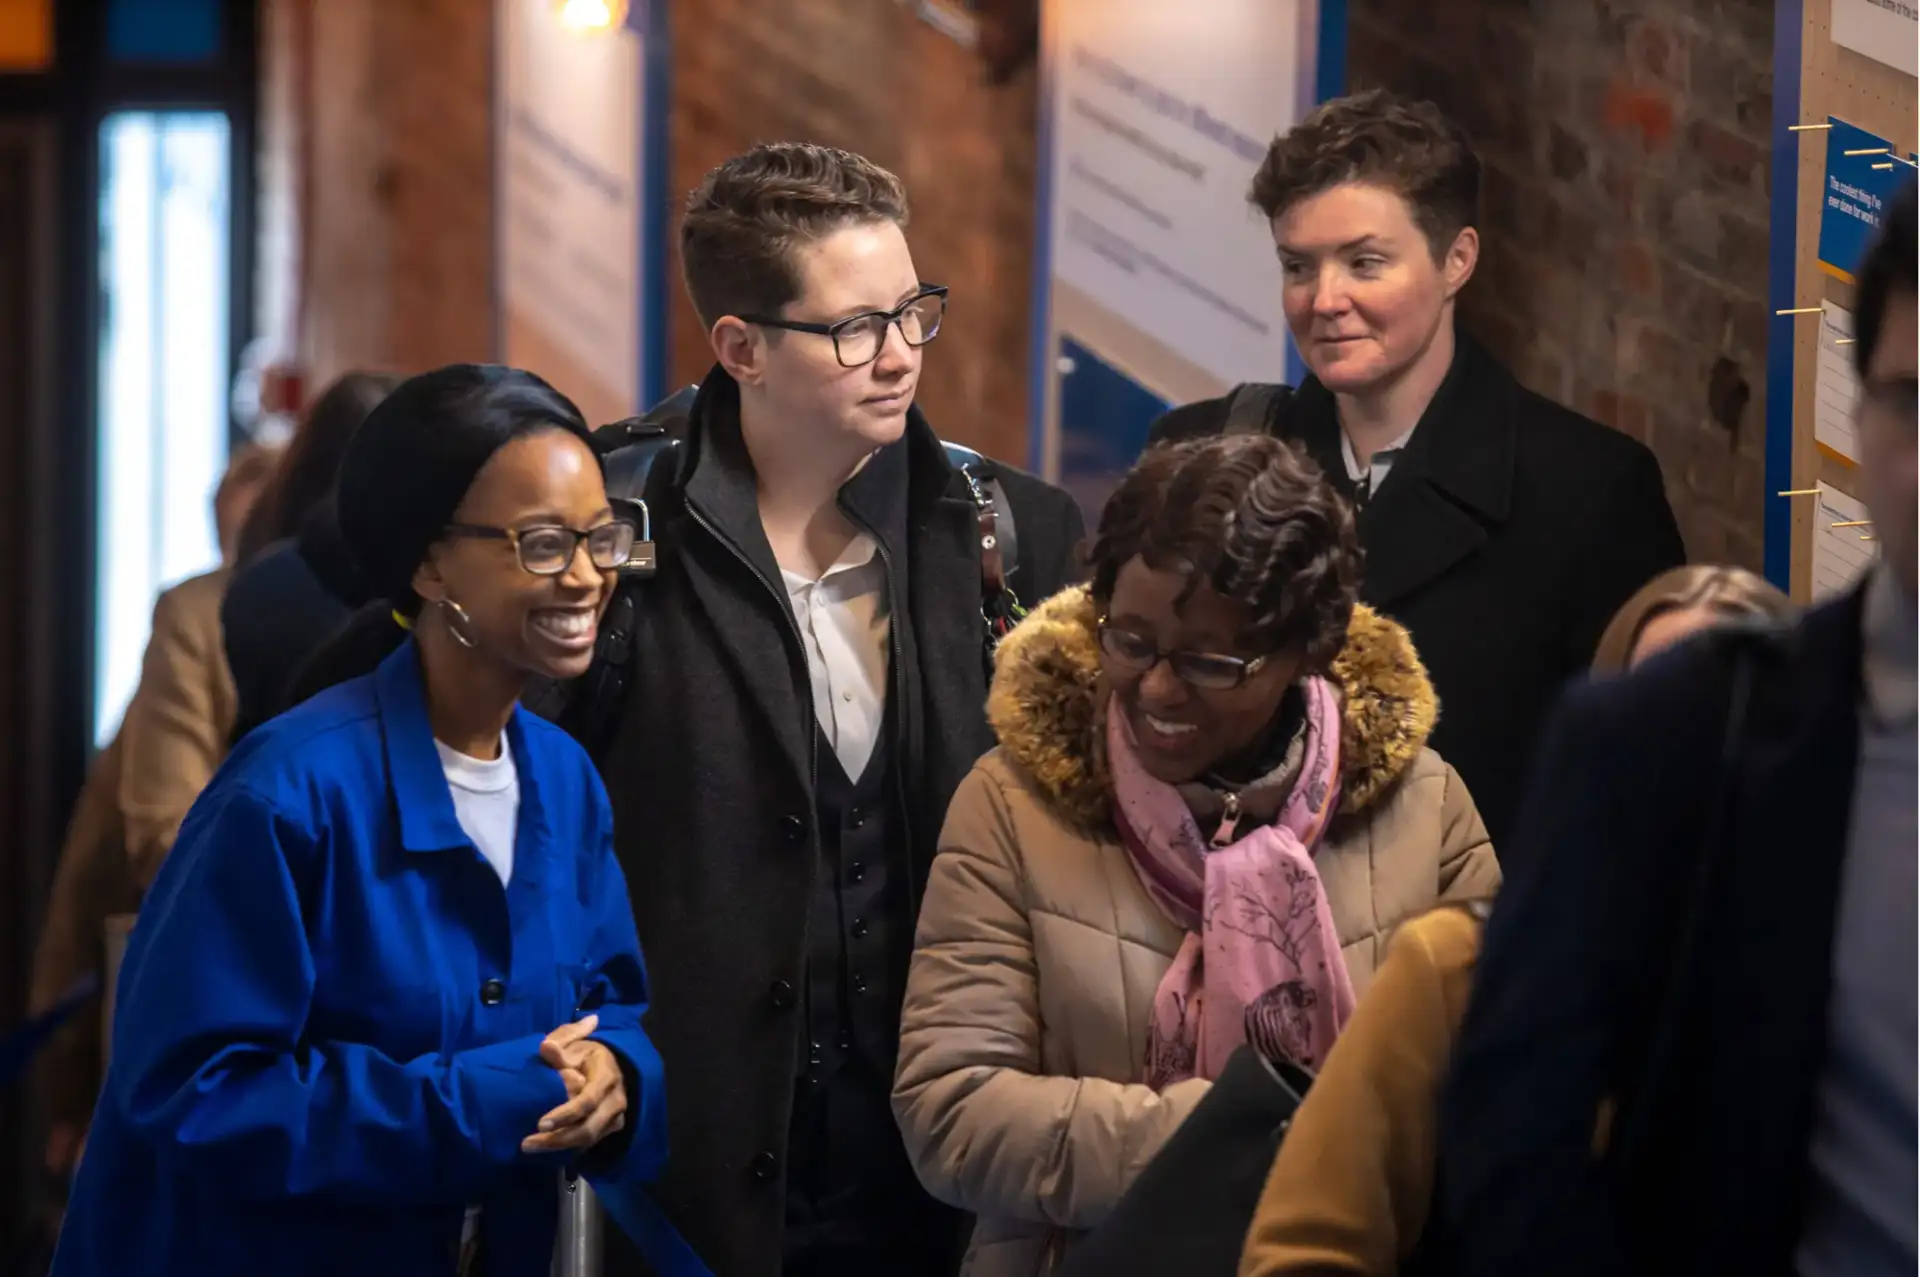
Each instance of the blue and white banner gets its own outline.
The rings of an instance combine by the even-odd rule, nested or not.
[[[1249,186],[1269,143],[1344,80],[1344,11],[1338,0],[1210,0],[1206,5],[1171,5],[1162,0],[1046,0],[1042,12],[1043,119],[1034,409],[1035,467],[1067,484],[1091,509],[1139,452],[1149,421],[1167,405],[1218,394],[1239,381],[1288,379],[1288,347],[1270,228],[1248,201]]]

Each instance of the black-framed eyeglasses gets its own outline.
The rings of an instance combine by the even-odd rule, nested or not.
[[[909,347],[920,348],[937,337],[946,310],[948,287],[928,284],[916,295],[892,310],[865,312],[828,324],[798,321],[758,315],[739,315],[742,321],[776,329],[831,337],[838,361],[843,367],[856,368],[872,362],[881,353],[889,327],[897,325]]]
[[[572,563],[581,543],[586,543],[590,562],[601,571],[614,571],[626,565],[632,556],[637,538],[636,528],[629,522],[617,520],[583,531],[562,526],[546,525],[516,529],[464,524],[449,525],[444,531],[446,536],[507,541],[514,547],[520,565],[525,571],[538,576],[556,576],[565,573]]]
[[[1239,688],[1269,662],[1268,656],[1246,659],[1218,653],[1160,649],[1152,640],[1129,630],[1112,626],[1102,617],[1098,629],[1099,646],[1104,656],[1118,666],[1144,675],[1163,660],[1180,680],[1197,690],[1222,691]]]

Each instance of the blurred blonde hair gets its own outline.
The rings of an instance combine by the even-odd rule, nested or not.
[[[1604,675],[1626,671],[1640,637],[1652,619],[1669,612],[1701,607],[1728,618],[1783,618],[1795,611],[1789,597],[1772,584],[1744,568],[1720,565],[1689,565],[1668,570],[1647,583],[1619,609],[1601,638],[1592,665],[1593,671]]]

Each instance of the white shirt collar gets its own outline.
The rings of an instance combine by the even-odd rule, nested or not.
[[[1349,478],[1357,482],[1375,466],[1390,466],[1404,448],[1418,425],[1414,426],[1392,441],[1385,447],[1374,452],[1364,465],[1354,449],[1350,438],[1344,429],[1339,431],[1343,461]]]
[[[782,576],[790,595],[869,565],[877,558],[878,547],[873,538],[864,533],[856,533],[839,556],[816,581],[800,573],[782,567]]]

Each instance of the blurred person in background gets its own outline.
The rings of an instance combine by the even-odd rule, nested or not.
[[[1391,928],[1443,900],[1491,893],[1500,871],[1465,785],[1426,745],[1437,705],[1405,629],[1353,602],[1360,568],[1351,509],[1294,446],[1249,435],[1149,450],[1108,501],[1091,554],[1094,580],[1041,606],[1003,643],[988,709],[1000,743],[964,780],[949,811],[925,897],[906,998],[894,1106],[917,1170],[935,1196],[979,1215],[966,1272],[981,1277],[1049,1272],[1081,1235],[1103,1223],[1133,1180],[1198,1104],[1239,1045],[1313,1072],[1373,979]]]
[[[1736,619],[1784,621],[1796,612],[1788,596],[1773,584],[1745,569],[1730,566],[1692,565],[1667,571],[1646,584],[1622,606],[1602,636],[1593,664],[1595,674],[1618,673],[1703,631]]]
[[[144,905],[124,962],[107,1079],[53,1266],[58,1277],[338,1274],[356,1269],[547,1277],[563,1167],[619,1183],[654,1172],[665,1153],[659,1059],[639,1026],[647,991],[603,790],[584,752],[561,731],[517,706],[528,679],[578,676],[591,658],[598,617],[636,531],[613,517],[589,433],[570,402],[528,372],[461,364],[406,381],[368,419],[340,467],[340,528],[378,597],[315,659],[343,681],[247,737],[193,810]]]
[[[1409,922],[1396,933],[1373,989],[1359,1005],[1286,1134],[1248,1236],[1240,1277],[1331,1277],[1335,1274],[1431,1277],[1456,1271],[1445,1228],[1431,1227],[1439,1097],[1467,1005],[1490,900],[1459,908],[1440,908]],[[1647,584],[1622,607],[1608,627],[1593,664],[1595,674],[1618,674],[1707,629],[1738,619],[1784,620],[1794,612],[1785,593],[1744,569],[1701,565],[1670,570]]]
[[[236,569],[220,611],[225,649],[239,701],[231,735],[237,739],[288,706],[293,676],[372,594],[341,535],[334,507],[334,488],[341,461],[357,428],[399,379],[385,374],[353,371],[331,384],[311,406],[289,443],[275,478],[240,536]]]
[[[1514,853],[1504,838],[1540,725],[1565,681],[1586,669],[1613,613],[1642,584],[1685,558],[1655,456],[1646,447],[1523,386],[1488,350],[1456,327],[1456,303],[1478,266],[1481,164],[1466,134],[1433,106],[1375,90],[1325,102],[1272,144],[1252,184],[1250,200],[1272,227],[1287,324],[1311,375],[1296,389],[1250,385],[1224,397],[1175,408],[1153,426],[1151,442],[1250,428],[1303,445],[1338,489],[1356,502],[1365,564],[1360,599],[1407,626],[1446,708],[1432,745],[1463,777],[1506,864]]]
[[[151,882],[189,809],[227,752],[236,713],[236,694],[221,634],[221,604],[231,579],[243,529],[274,479],[279,452],[250,445],[236,453],[216,493],[214,507],[223,562],[219,568],[187,580],[163,592],[156,602],[139,682],[118,732],[122,752],[118,801],[124,821],[127,855],[137,885],[144,890]]]
[[[224,756],[233,698],[218,635],[218,604],[244,525],[277,461],[276,451],[250,446],[236,451],[214,495],[212,509],[223,566],[167,590],[158,600],[140,682],[118,733],[90,764],[59,852],[31,968],[27,1015],[46,1014],[85,981],[107,982],[106,920],[136,912],[141,893],[190,805]],[[45,1124],[44,1167],[60,1183],[70,1174],[83,1147],[106,1058],[98,1002],[88,1002],[51,1036],[35,1066],[39,1115]],[[128,781],[130,740],[139,774]],[[139,819],[128,818],[129,800]]]
[[[1858,586],[1776,633],[1726,626],[1653,658],[1628,675],[1573,690],[1548,731],[1515,835],[1522,851],[1492,920],[1442,1108],[1440,1190],[1467,1272],[1484,1277],[1729,1273],[1807,1277],[1903,1277],[1916,1271],[1916,1074],[1916,768],[1916,348],[1919,344],[1914,187],[1905,187],[1857,275],[1858,475],[1881,553]],[[1594,1156],[1595,1115],[1604,1098],[1618,1102],[1600,1159]]]

